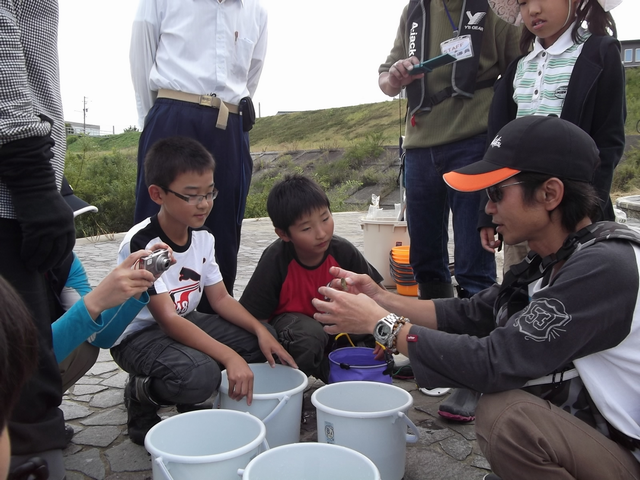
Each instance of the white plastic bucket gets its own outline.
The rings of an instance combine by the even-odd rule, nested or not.
[[[254,374],[254,387],[252,405],[248,406],[245,399],[238,401],[231,399],[228,394],[228,381],[226,369],[222,373],[220,392],[220,408],[241,411],[250,413],[263,421],[266,427],[267,434],[266,438],[270,448],[300,442],[300,424],[302,412],[303,393],[308,384],[307,376],[301,371],[284,365],[277,365],[273,368],[267,363],[249,365]]]
[[[252,460],[243,471],[238,471],[243,480],[346,480],[380,480],[380,475],[374,463],[365,456],[356,451],[342,446],[311,442],[280,446],[261,454]]]
[[[145,447],[152,457],[152,470],[153,480],[201,480],[237,478],[238,469],[245,468],[247,464],[263,450],[268,448],[265,441],[266,428],[260,420],[247,413],[213,409],[207,410],[195,411],[177,415],[162,421],[149,430],[145,438]]]
[[[311,400],[317,411],[317,426],[318,442],[341,445],[355,450],[365,455],[375,463],[383,480],[400,480],[404,475],[406,456],[406,443],[415,443],[419,437],[419,431],[406,415],[413,402],[411,395],[401,388],[384,383],[361,381],[334,383],[321,387],[313,393]],[[407,433],[408,426],[412,434]]]

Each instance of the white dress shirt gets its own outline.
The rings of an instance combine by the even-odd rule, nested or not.
[[[130,53],[131,72],[139,118],[139,126],[143,127],[145,118],[154,102],[159,88],[195,94],[215,94],[224,101],[237,105],[244,96],[253,96],[263,67],[267,43],[267,12],[258,0],[141,0],[133,25]]]

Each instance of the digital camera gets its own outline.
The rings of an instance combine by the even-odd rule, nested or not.
[[[155,276],[161,275],[163,273],[171,266],[171,261],[169,251],[165,249],[161,249],[154,252],[149,256],[140,258],[139,268],[149,271]]]

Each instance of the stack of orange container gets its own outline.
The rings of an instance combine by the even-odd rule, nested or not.
[[[397,292],[402,295],[409,296],[418,296],[418,286],[413,275],[413,270],[410,264],[409,257],[409,252],[410,246],[397,246],[392,248],[390,255],[390,274],[396,284]]]

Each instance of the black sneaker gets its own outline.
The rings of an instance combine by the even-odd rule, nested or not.
[[[480,397],[480,393],[468,389],[456,388],[441,404],[438,413],[439,415],[452,421],[463,422],[470,422],[475,420],[475,410]]]
[[[124,390],[124,403],[127,410],[127,419],[128,434],[132,442],[139,445],[144,445],[144,440],[147,433],[151,428],[161,421],[157,413],[160,406],[151,399],[148,394],[148,387],[149,377],[141,377],[130,375]]]
[[[500,477],[499,477],[493,473],[489,473],[483,477],[483,480],[501,480]]]

